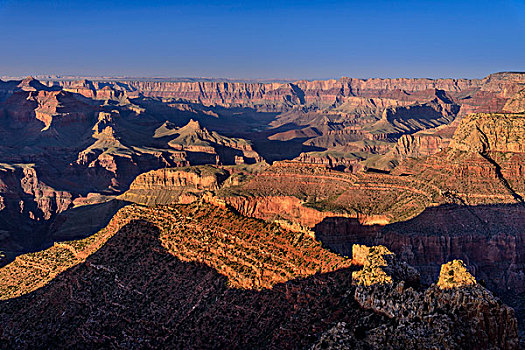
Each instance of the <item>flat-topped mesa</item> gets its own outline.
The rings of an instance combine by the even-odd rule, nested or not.
[[[146,205],[152,205],[195,202],[206,191],[217,190],[224,180],[228,177],[228,173],[224,170],[210,166],[197,166],[195,167],[173,168],[168,168],[150,171],[139,175],[132,183],[129,190],[119,197],[120,199]]]

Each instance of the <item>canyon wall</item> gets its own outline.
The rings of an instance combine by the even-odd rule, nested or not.
[[[100,92],[124,93],[130,97],[146,96],[151,97],[174,98],[211,105],[255,107],[253,106],[265,107],[270,110],[280,110],[295,105],[302,105],[323,107],[335,105],[342,105],[346,102],[352,103],[352,98],[390,98],[403,101],[414,101],[436,90],[446,91],[467,107],[465,112],[484,111],[501,111],[505,101],[518,92],[525,82],[524,73],[497,73],[482,79],[392,79],[362,79],[348,78],[314,81],[299,81],[291,83],[205,82],[139,81],[128,80],[120,82],[115,80],[101,81],[91,81],[87,80],[73,81],[62,80],[44,82],[49,86],[60,86],[66,90],[81,94],[87,97],[108,99],[109,95]]]

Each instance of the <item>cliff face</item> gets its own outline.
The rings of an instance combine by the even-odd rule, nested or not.
[[[525,89],[516,93],[512,98],[507,101],[503,109],[505,112],[514,113],[525,113]]]
[[[370,79],[366,80],[360,79],[342,78],[338,80],[314,81],[300,81],[292,83],[260,83],[214,82],[164,82],[128,81],[124,83],[88,81],[47,81],[48,85],[59,86],[72,91],[83,94],[87,97],[96,97],[96,91],[109,87],[115,90],[126,91],[127,95],[135,98],[139,94],[151,97],[169,97],[201,102],[205,104],[214,104],[231,105],[235,104],[268,105],[305,104],[330,105],[342,98],[352,97],[383,92],[381,97],[397,97],[409,93],[418,93],[437,89],[455,92],[479,88],[482,84],[480,80],[454,79]]]
[[[450,146],[451,148],[467,152],[476,152],[480,153],[491,152],[500,152],[525,153],[525,114],[475,114],[469,116],[461,121]]]
[[[298,198],[291,196],[237,197],[239,196],[225,197],[224,201],[233,208],[243,215],[271,221],[275,221],[284,220],[291,223],[297,223],[302,227],[310,228],[327,217],[340,216],[344,214],[321,211],[303,206],[303,204]]]
[[[199,163],[198,154],[209,154],[212,158],[216,157],[216,163],[230,164],[237,164],[261,162],[264,159],[253,149],[252,144],[248,141],[243,139],[226,137],[214,131],[210,131],[206,128],[202,127],[198,121],[191,119],[185,126],[179,127],[175,127],[168,122],[155,130],[154,138],[169,140],[168,145],[173,149],[186,152],[188,158],[191,163]],[[202,163],[210,163],[209,161],[203,160]]]
[[[346,106],[355,105],[356,98],[365,101],[369,98],[389,99],[404,101],[413,101],[432,94],[436,89],[448,92],[465,106],[465,112],[501,111],[506,100],[519,91],[519,87],[523,85],[523,74],[515,73],[494,74],[482,80],[454,79],[365,79],[343,78],[336,80],[314,81],[299,81],[292,83],[255,83],[233,82],[211,82],[127,81],[123,82],[111,81],[45,81],[48,86],[59,86],[67,90],[92,98],[106,99],[123,94],[132,98],[139,96],[173,98],[202,103],[208,105],[260,107],[269,110],[282,110],[294,105],[300,105],[324,107],[335,105]]]
[[[428,129],[411,134],[406,134],[401,136],[393,147],[385,152],[386,154],[384,158],[397,162],[401,162],[408,158],[420,158],[427,157],[447,149],[458,126],[461,120],[462,119],[455,119],[454,121],[448,124],[439,126],[435,128]]]
[[[3,127],[13,130],[23,130],[29,133],[28,138],[36,137],[36,132],[49,129],[52,126],[57,129],[64,128],[75,128],[92,120],[95,108],[81,101],[71,94],[63,91],[38,90],[34,91],[16,91],[5,100],[0,108],[3,112],[3,117],[1,123]],[[5,135],[8,137],[13,135]]]
[[[134,180],[127,191],[119,197],[122,200],[148,205],[192,202],[198,199],[202,195],[204,191],[210,191],[217,190],[222,183],[229,175],[226,171],[208,166],[200,166],[202,167],[182,168],[169,168],[156,170],[141,174]]]
[[[19,249],[24,246],[35,247],[42,243],[44,234],[45,222],[54,218],[58,213],[68,210],[72,205],[73,197],[70,192],[59,190],[48,185],[42,180],[34,167],[28,166],[8,166],[2,165],[0,169],[0,221],[4,235],[0,238],[4,250],[11,251]]]

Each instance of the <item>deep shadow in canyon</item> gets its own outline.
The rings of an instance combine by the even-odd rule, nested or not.
[[[13,238],[14,241],[24,245],[25,250],[13,251],[6,251],[7,255],[0,262],[0,268],[13,261],[19,255],[43,250],[51,247],[54,243],[80,239],[88,237],[94,234],[106,226],[117,212],[129,202],[113,199],[106,202],[72,208],[58,214],[50,221],[29,221],[21,215],[17,218],[10,213],[3,213],[0,216],[0,225],[5,228],[13,227],[13,232],[17,233]]]
[[[353,297],[351,270],[345,269],[279,284],[270,290],[245,290],[229,288],[227,278],[208,266],[197,262],[182,262],[171,254],[159,243],[159,228],[145,221],[133,221],[126,225],[101,248],[83,263],[63,272],[45,286],[29,294],[0,303],[0,323],[4,325],[0,331],[1,347],[34,348],[108,347],[175,348],[303,348],[314,341],[318,335],[341,320],[355,327],[376,327],[388,320],[372,312],[361,309]]]

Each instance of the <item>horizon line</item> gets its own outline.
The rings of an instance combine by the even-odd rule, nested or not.
[[[37,80],[52,81],[86,80],[99,81],[104,80],[109,81],[128,80],[132,81],[137,80],[152,80],[180,82],[252,82],[267,83],[309,81],[315,81],[338,80],[347,78],[364,80],[377,79],[387,80],[390,79],[423,79],[436,80],[453,79],[458,80],[462,79],[469,80],[481,80],[495,74],[525,74],[525,71],[499,71],[491,73],[482,77],[475,77],[471,78],[463,77],[433,77],[423,76],[409,77],[405,76],[389,77],[354,77],[343,75],[337,78],[333,77],[319,78],[234,78],[206,76],[145,76],[111,75],[92,75],[52,74],[38,74],[16,75],[4,75],[0,76],[0,80],[5,81],[23,80],[27,78],[31,77]]]

